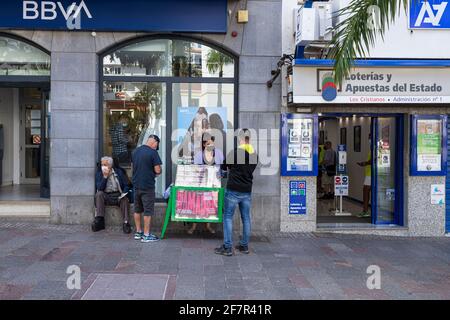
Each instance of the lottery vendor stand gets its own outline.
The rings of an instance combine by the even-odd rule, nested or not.
[[[207,165],[178,165],[175,184],[170,191],[170,195],[163,228],[161,235],[161,239],[164,237],[169,221],[188,222],[221,223],[222,219],[224,194],[224,190],[221,186],[220,173],[220,167]]]

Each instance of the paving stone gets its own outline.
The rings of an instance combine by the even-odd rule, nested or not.
[[[100,274],[91,286],[82,297],[82,300],[94,300],[100,297],[107,300],[128,299],[163,299],[165,290],[169,277],[166,275],[144,275],[104,274]]]
[[[450,299],[450,255],[449,251],[450,239],[446,238],[415,239],[337,235],[289,234],[269,233],[260,238],[265,241],[253,242],[251,255],[237,254],[231,257],[215,255],[213,250],[219,243],[218,239],[186,238],[182,235],[177,238],[168,238],[156,244],[146,245],[133,241],[121,234],[120,228],[94,234],[85,226],[72,226],[0,222],[0,299],[116,299],[163,298],[167,289],[166,298],[195,300],[212,299],[381,299]],[[82,289],[73,291],[66,288],[67,268],[71,265],[78,265],[81,270]],[[366,271],[369,265],[378,265],[381,269],[381,290],[369,290],[366,285],[368,275]],[[120,285],[121,281],[98,281],[99,276],[124,277],[126,284]],[[146,277],[163,277],[160,282],[141,282]],[[158,293],[148,291],[157,289]]]

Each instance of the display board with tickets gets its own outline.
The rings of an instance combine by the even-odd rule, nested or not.
[[[221,223],[222,221],[224,190],[221,186],[220,166],[202,165],[178,165],[177,168],[175,184],[170,191],[170,196],[161,238],[164,237],[169,221]]]
[[[205,165],[177,165],[176,177],[175,186],[182,187],[192,187],[215,188],[221,188],[220,166]]]
[[[282,126],[281,130],[282,162],[281,174],[284,176],[312,176],[317,175],[318,139],[318,120],[317,116],[313,115],[287,114],[281,114],[281,121]]]

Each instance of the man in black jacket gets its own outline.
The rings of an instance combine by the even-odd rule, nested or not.
[[[94,221],[91,226],[93,232],[105,229],[105,225],[104,218],[106,205],[112,205],[119,206],[123,216],[123,232],[127,234],[131,233],[131,227],[129,223],[129,203],[128,199],[125,195],[129,192],[128,178],[122,168],[114,166],[112,157],[103,157],[101,160],[101,167],[98,168],[96,174],[96,193],[95,197],[96,209],[96,213]]]
[[[241,129],[238,135],[239,147],[227,156],[226,162],[222,166],[222,170],[228,170],[228,180],[225,192],[223,222],[224,242],[222,246],[215,249],[215,253],[227,256],[231,256],[233,253],[232,247],[233,225],[233,218],[236,207],[239,206],[243,227],[243,235],[239,245],[235,247],[241,252],[247,254],[249,253],[249,243],[251,228],[251,219],[250,215],[251,207],[251,197],[253,177],[253,172],[255,171],[258,161],[258,157],[250,142],[250,131],[247,129]]]

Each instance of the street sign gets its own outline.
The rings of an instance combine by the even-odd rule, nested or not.
[[[335,196],[348,196],[349,188],[349,178],[350,177],[341,175],[342,176],[335,176]]]

